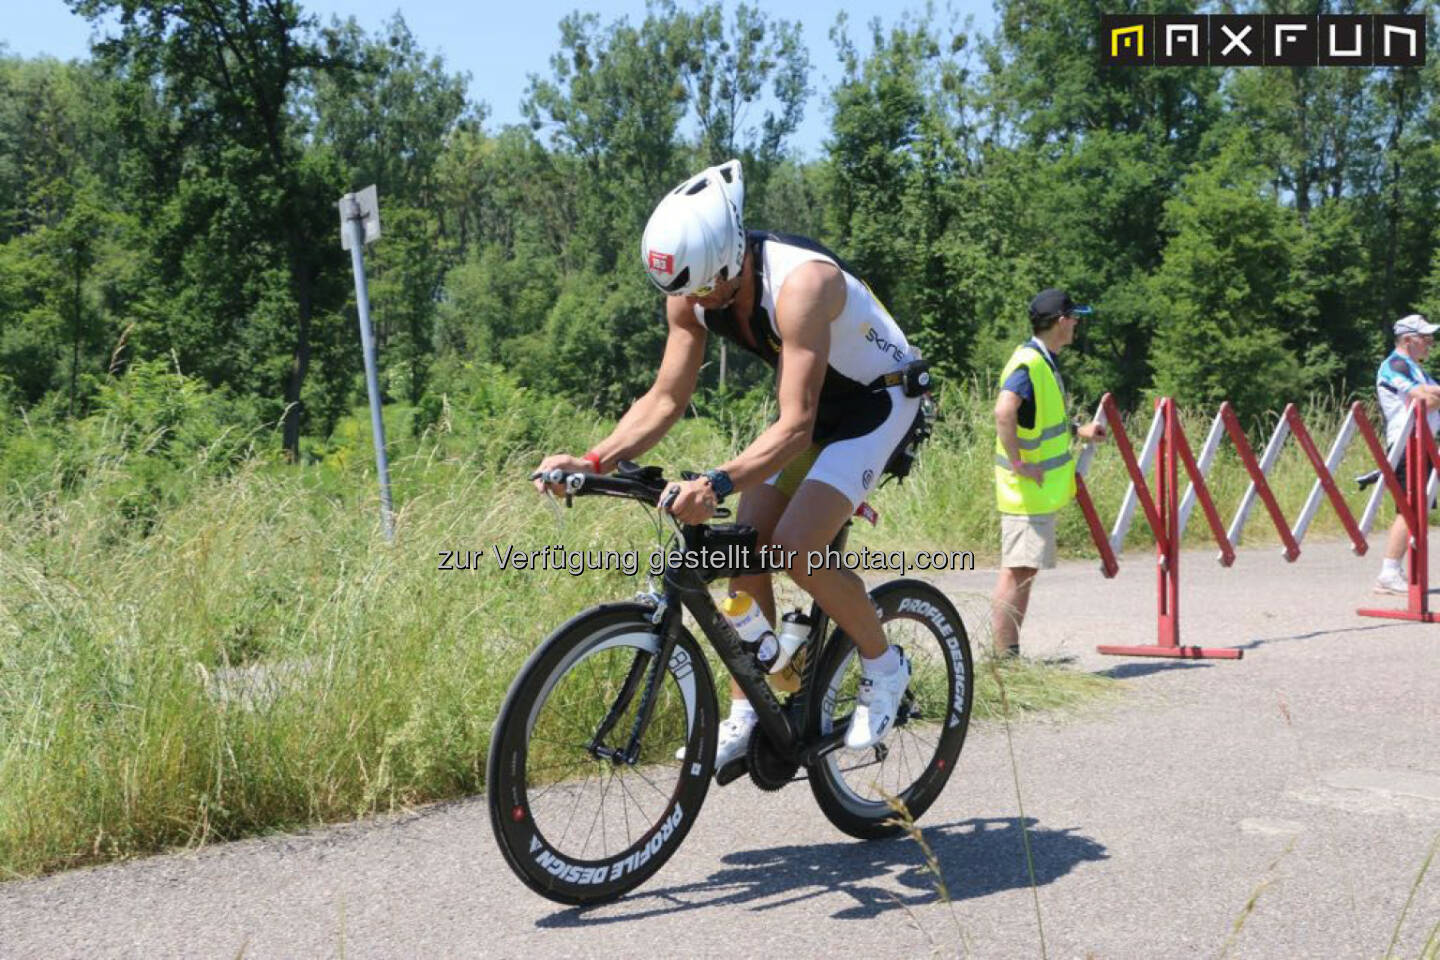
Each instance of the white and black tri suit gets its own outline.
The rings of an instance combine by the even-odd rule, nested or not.
[[[917,357],[897,324],[869,289],[836,255],[811,239],[769,232],[749,231],[748,242],[755,282],[754,310],[748,318],[735,317],[733,309],[706,310],[696,305],[695,314],[702,325],[776,368],[782,344],[775,318],[776,301],[787,277],[801,264],[819,260],[839,267],[846,281],[846,306],[831,325],[829,357],[812,438],[813,449],[791,467],[814,461],[802,478],[823,482],[839,490],[856,506],[878,482],[887,462],[920,416],[920,399],[905,396],[901,386],[884,386],[880,381]],[[782,476],[793,480],[790,467],[766,481],[779,485]],[[742,321],[748,327],[749,340],[739,332]]]

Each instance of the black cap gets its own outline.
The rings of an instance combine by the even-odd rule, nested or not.
[[[1076,305],[1067,292],[1054,288],[1049,288],[1042,291],[1033,298],[1029,308],[1030,318],[1032,323],[1048,320],[1065,314],[1086,316],[1093,312],[1091,307]]]

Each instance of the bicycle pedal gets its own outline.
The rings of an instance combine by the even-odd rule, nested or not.
[[[747,757],[741,756],[731,761],[717,771],[715,775],[716,785],[723,786],[745,775],[748,771]]]

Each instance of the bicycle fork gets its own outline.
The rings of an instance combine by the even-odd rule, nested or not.
[[[607,759],[616,764],[635,765],[639,758],[640,744],[652,716],[656,697],[664,670],[673,654],[678,639],[680,611],[665,598],[660,598],[650,621],[656,625],[658,644],[656,652],[637,651],[620,691],[586,746],[587,751],[598,759]],[[644,690],[626,746],[622,749],[603,746],[603,742],[629,707],[643,680]]]

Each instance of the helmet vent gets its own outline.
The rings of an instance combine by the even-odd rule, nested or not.
[[[689,187],[685,192],[685,196],[692,196],[701,192],[708,186],[708,178],[701,178]]]

